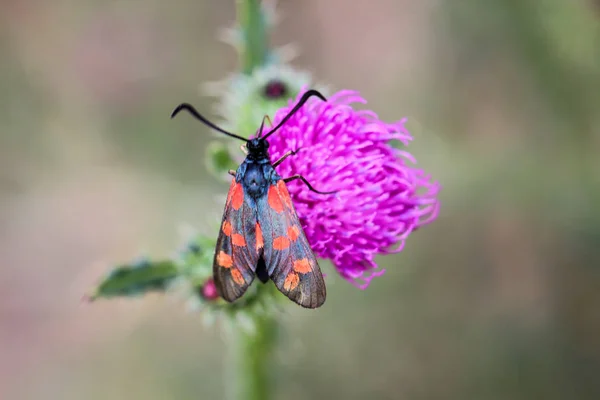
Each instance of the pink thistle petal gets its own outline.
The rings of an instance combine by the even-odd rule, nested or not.
[[[275,160],[291,149],[302,148],[296,155],[288,158],[276,169],[283,178],[301,173],[318,191],[337,191],[336,195],[322,195],[311,192],[302,182],[289,183],[288,187],[309,242],[319,258],[331,259],[341,276],[360,289],[365,289],[373,279],[386,273],[373,261],[377,254],[397,253],[403,250],[406,240],[411,233],[436,219],[439,211],[438,193],[441,187],[421,170],[414,168],[416,160],[407,150],[391,147],[390,140],[397,140],[405,146],[413,139],[405,126],[406,117],[395,123],[386,123],[379,120],[375,112],[368,110],[355,111],[351,105],[355,103],[367,103],[358,92],[343,90],[330,96],[327,102],[311,99],[274,135],[269,138],[271,159]],[[297,102],[305,89],[289,105],[276,113],[272,123],[277,124]]]

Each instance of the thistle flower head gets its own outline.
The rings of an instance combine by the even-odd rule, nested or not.
[[[392,123],[381,122],[373,111],[355,111],[350,104],[366,102],[357,92],[341,91],[330,97],[327,103],[312,99],[269,139],[271,160],[276,160],[289,150],[300,150],[295,156],[289,157],[277,168],[279,174],[284,177],[300,174],[318,191],[337,191],[336,195],[323,195],[312,192],[300,181],[290,182],[288,187],[307,237],[317,256],[331,260],[340,274],[360,288],[366,288],[373,277],[384,273],[375,262],[376,255],[401,251],[408,236],[418,228],[436,218],[439,204],[436,197],[440,186],[430,181],[430,176],[413,166],[416,161],[408,152],[393,147],[390,142],[395,140],[406,146],[412,138],[404,125],[405,119]],[[296,100],[276,113],[273,124],[280,122],[300,98],[302,91]]]

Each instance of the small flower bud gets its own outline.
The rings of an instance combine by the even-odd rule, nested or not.
[[[214,96],[218,87],[221,91],[221,96],[217,111],[225,120],[224,124],[227,129],[241,135],[249,137],[255,134],[257,129],[265,115],[272,117],[278,109],[287,105],[288,101],[296,96],[304,87],[309,86],[323,90],[319,85],[312,84],[310,74],[296,70],[283,64],[273,63],[263,67],[254,69],[250,75],[240,74],[235,75],[218,85],[212,84],[206,88]]]
[[[219,295],[217,290],[213,279],[209,277],[206,281],[199,289],[199,294],[204,300],[209,301],[213,301],[219,298]]]
[[[276,99],[285,98],[288,93],[287,85],[283,81],[276,79],[267,82],[264,88],[264,96],[269,99]]]

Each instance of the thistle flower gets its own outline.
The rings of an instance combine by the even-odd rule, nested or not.
[[[341,91],[329,97],[328,102],[310,101],[293,116],[269,141],[271,158],[275,160],[290,150],[301,150],[295,156],[287,158],[277,169],[281,176],[303,175],[312,186],[321,191],[337,191],[337,195],[322,195],[311,192],[299,181],[287,184],[307,237],[314,251],[319,257],[331,260],[341,276],[363,290],[368,286],[372,278],[384,274],[375,261],[376,255],[393,253],[401,251],[408,236],[415,230],[436,218],[439,206],[437,196],[439,185],[430,181],[430,176],[411,165],[417,162],[408,152],[392,147],[391,141],[396,140],[406,146],[412,138],[404,125],[406,118],[394,123],[381,122],[373,111],[354,111],[351,103],[367,103],[356,91]],[[295,99],[276,113],[273,123],[277,124],[299,99]]]

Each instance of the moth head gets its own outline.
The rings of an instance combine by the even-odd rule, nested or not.
[[[268,153],[269,144],[267,140],[262,138],[258,137],[247,141],[246,145],[249,155],[256,157],[266,156]]]

